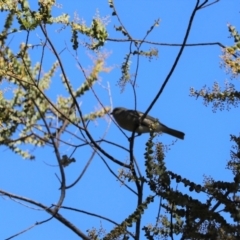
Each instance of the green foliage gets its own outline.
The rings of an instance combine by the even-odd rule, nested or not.
[[[190,90],[190,95],[194,97],[202,97],[206,106],[210,103],[213,103],[213,109],[214,113],[217,109],[224,110],[225,108],[228,110],[232,107],[230,106],[237,107],[240,100],[240,91],[236,89],[234,84],[229,82],[230,81],[225,81],[225,86],[223,91],[220,85],[216,81],[213,85],[211,89],[205,86],[200,90],[196,90],[192,87]],[[228,25],[229,32],[234,39],[235,44],[233,46],[227,47],[223,50],[222,61],[222,65],[227,71],[227,72],[231,74],[231,78],[235,78],[239,77],[240,71],[240,56],[239,58],[240,50],[240,36],[233,25]]]
[[[78,46],[78,32],[79,32],[87,36],[91,39],[92,43],[88,44],[89,49],[93,50],[97,50],[103,46],[108,36],[105,26],[103,22],[100,18],[94,18],[90,27],[88,27],[84,24],[69,21],[69,15],[65,14],[60,15],[54,18],[51,13],[53,5],[55,4],[55,0],[46,0],[38,1],[39,6],[38,11],[32,11],[29,4],[27,0],[20,1],[19,3],[10,0],[0,4],[0,11],[10,11],[9,16],[6,20],[5,26],[8,30],[11,25],[13,20],[13,16],[16,17],[19,24],[19,30],[25,30],[30,31],[43,24],[52,24],[54,23],[63,24],[71,27],[72,31],[72,36],[71,40],[73,43],[73,49],[77,50]],[[6,36],[6,32],[2,32],[2,37]],[[17,31],[15,29],[11,31]]]
[[[119,225],[115,228],[108,234],[102,239],[106,240],[110,240],[115,239],[120,235],[126,234],[127,233],[126,231],[127,227],[131,227],[133,223],[136,223],[138,219],[142,218],[141,217],[144,213],[145,209],[147,209],[148,205],[155,200],[153,196],[148,196],[145,201],[140,204],[134,212]]]
[[[138,52],[139,51],[135,51],[134,50],[133,55],[139,54],[138,55],[144,56],[150,59],[148,60],[150,60],[154,57],[158,57],[158,49],[154,48],[152,48],[148,51],[142,51],[142,50]]]
[[[95,120],[98,117],[103,117],[111,108],[106,108],[86,115],[81,117],[76,112],[76,100],[84,95],[87,91],[91,89],[98,79],[101,72],[106,71],[104,67],[104,58],[97,59],[90,74],[86,78],[85,82],[80,85],[75,91],[72,87],[70,81],[63,72],[62,77],[62,82],[70,96],[64,97],[59,95],[55,104],[47,95],[51,85],[51,80],[58,69],[63,70],[59,64],[59,60],[52,64],[49,70],[42,73],[42,63],[39,62],[33,65],[29,52],[35,47],[30,44],[20,44],[17,54],[9,47],[5,46],[5,42],[10,33],[17,32],[20,30],[26,31],[33,30],[37,27],[41,27],[43,23],[46,24],[58,23],[67,26],[80,26],[69,22],[69,16],[65,14],[53,18],[51,14],[51,10],[56,1],[39,1],[39,7],[38,11],[31,11],[28,1],[22,1],[18,4],[11,1],[5,1],[5,3],[0,5],[1,11],[9,11],[5,22],[3,31],[0,33],[1,39],[0,72],[0,80],[8,84],[11,91],[11,97],[5,96],[6,92],[1,91],[0,106],[0,137],[0,144],[6,146],[10,149],[24,158],[34,159],[34,156],[24,149],[28,148],[29,144],[33,146],[44,146],[48,144],[52,145],[57,132],[56,127],[52,129],[56,123],[60,126],[62,121],[65,128],[71,124],[78,124],[83,121]],[[87,28],[81,32],[99,40],[100,43],[96,44],[95,47],[103,45],[106,31],[100,20],[94,19],[91,28]],[[19,24],[19,28],[11,29],[15,16]]]
[[[1,65],[0,76],[8,82],[14,84],[16,87],[10,100],[2,96],[0,104],[1,113],[0,120],[2,124],[2,128],[0,130],[1,139],[0,144],[6,145],[15,152],[20,154],[25,158],[34,158],[25,151],[22,151],[18,149],[17,145],[30,143],[29,144],[40,146],[45,145],[44,141],[33,134],[33,130],[36,126],[36,124],[40,119],[45,117],[46,113],[49,108],[49,103],[46,99],[44,93],[49,87],[51,78],[55,72],[58,66],[56,62],[48,72],[43,75],[41,79],[35,79],[40,67],[38,63],[33,67],[30,58],[27,52],[28,46],[22,44],[16,57],[10,49],[6,47],[3,51],[2,57],[0,63]],[[12,138],[17,129],[21,128],[18,138]]]
[[[61,161],[61,165],[64,167],[66,167],[70,165],[71,163],[76,162],[75,158],[70,158],[66,155],[63,155]]]
[[[234,39],[235,44],[232,46],[226,48],[222,57],[224,64],[225,68],[234,76],[232,77],[237,77],[240,73],[240,56],[239,58],[240,50],[240,36],[238,32],[236,30],[234,26],[230,25],[228,25],[229,33],[230,31],[231,35]]]
[[[168,238],[174,235],[183,234],[184,238],[191,239],[195,238],[200,239],[213,238],[219,236],[223,236],[223,238],[234,237],[239,235],[238,225],[240,221],[239,215],[240,205],[234,200],[240,196],[236,195],[239,190],[240,173],[239,168],[239,156],[236,160],[240,146],[239,138],[232,138],[238,144],[237,151],[234,155],[234,160],[230,163],[229,168],[233,168],[235,176],[233,182],[226,182],[210,180],[206,180],[205,185],[197,184],[183,177],[168,170],[167,169],[164,163],[164,148],[162,144],[153,142],[154,135],[151,136],[146,145],[145,161],[147,179],[145,180],[148,184],[150,188],[155,194],[161,198],[161,208],[165,209],[166,215],[159,215],[158,224],[154,226],[150,225],[143,227],[147,239],[154,239],[154,236],[160,236],[163,238]],[[221,205],[224,212],[229,213],[235,224],[229,224],[222,215],[215,210]],[[181,184],[190,191],[188,194],[184,194],[176,189],[172,188],[174,179],[177,184]],[[202,202],[190,195],[193,191],[198,194],[206,194],[206,203]]]
[[[119,81],[118,80],[118,84],[121,89],[122,92],[124,90],[127,83],[131,80],[131,76],[129,72],[130,71],[131,59],[130,61],[131,55],[131,53],[130,53],[126,55],[125,60],[122,65],[121,68],[122,75]]]
[[[230,106],[236,107],[238,106],[240,99],[240,95],[239,91],[236,90],[234,84],[227,82],[225,82],[225,89],[221,91],[221,86],[220,88],[219,83],[215,82],[212,88],[212,91],[211,89],[206,87],[206,86],[199,91],[194,89],[195,88],[191,88],[190,91],[191,96],[197,97],[201,97],[204,99],[204,103],[206,106],[210,103],[213,103],[213,109],[214,113],[217,109],[224,110],[225,108],[228,110],[232,107]]]
[[[98,41],[94,41],[90,44],[87,46],[92,50],[96,50],[103,46],[106,40],[108,35],[104,25],[100,19],[93,19],[92,23],[90,27],[88,27],[84,24],[75,23],[71,23],[72,30],[73,34],[72,36],[73,48],[76,50],[78,46],[78,42],[77,37],[78,37],[77,32],[79,32],[86,35],[91,38],[96,40]]]
[[[89,75],[86,79],[84,83],[78,88],[74,94],[75,97],[78,97],[82,95],[87,91],[90,90],[93,85],[98,79],[99,73],[104,70],[103,65],[104,63],[102,59],[98,59],[100,60],[97,60],[94,67]]]

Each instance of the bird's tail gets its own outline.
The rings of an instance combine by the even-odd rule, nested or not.
[[[173,129],[170,128],[162,124],[161,123],[162,127],[161,125],[162,128],[161,131],[168,134],[178,138],[180,139],[184,139],[184,135],[185,135],[183,132]]]

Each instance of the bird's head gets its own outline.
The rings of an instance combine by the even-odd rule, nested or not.
[[[115,116],[113,117],[119,116],[119,114],[121,114],[124,110],[125,112],[126,108],[120,107],[116,107],[116,109],[115,107],[111,113],[111,115]]]

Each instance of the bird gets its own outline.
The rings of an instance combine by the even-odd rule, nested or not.
[[[158,132],[163,132],[183,140],[185,134],[182,132],[168,127],[160,122],[158,119],[148,115],[141,121],[141,117],[145,114],[144,113],[139,111],[127,109],[123,107],[115,107],[111,113],[117,123],[120,127],[124,129],[132,132],[134,131],[140,135],[143,133]]]

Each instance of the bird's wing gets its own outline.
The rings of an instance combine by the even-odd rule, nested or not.
[[[133,110],[128,110],[127,113],[128,116],[125,117],[128,117],[133,120],[136,124],[139,124],[139,120],[141,116],[142,116],[140,112]]]
[[[141,124],[143,126],[150,127],[150,125],[154,123],[159,122],[158,119],[155,118],[149,115],[146,115],[146,116]],[[131,110],[131,112],[133,112],[132,114],[136,115],[133,117],[137,117],[138,118],[138,122],[144,114],[143,112]]]

